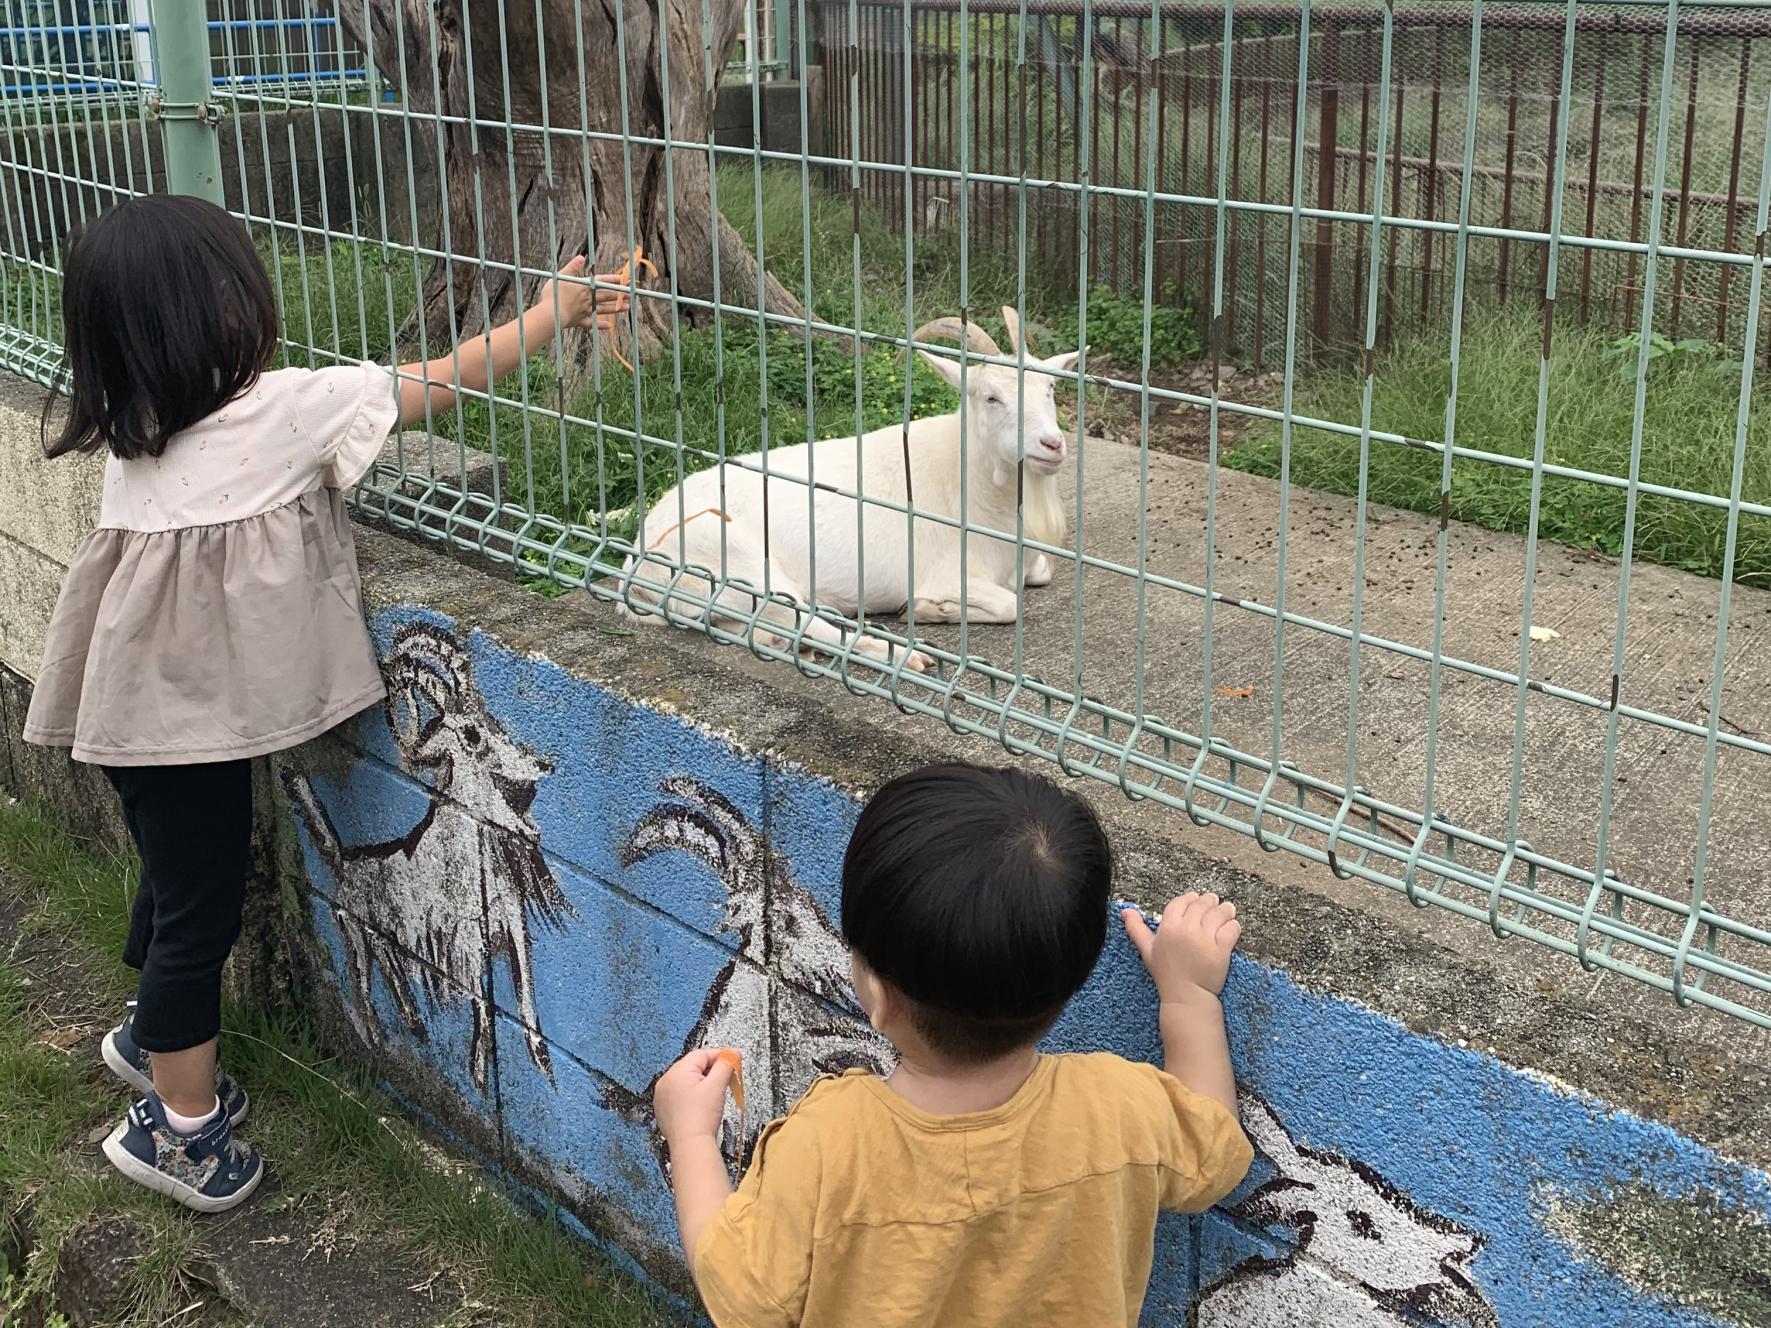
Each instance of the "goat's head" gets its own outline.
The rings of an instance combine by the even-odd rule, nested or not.
[[[1054,474],[1068,455],[1068,439],[1058,422],[1055,399],[1056,374],[1068,373],[1083,353],[1077,350],[1045,358],[1034,357],[1028,344],[1025,376],[1014,366],[967,362],[963,376],[959,361],[919,350],[923,359],[966,397],[968,434],[974,454],[1007,472],[1024,462],[1035,474]],[[954,318],[941,318],[918,329],[911,340],[920,341],[933,336],[949,336],[966,341],[973,351],[1009,359],[1021,353],[1023,341],[1019,317],[1013,308],[1002,309],[1012,348],[1006,355],[979,325]]]
[[[1299,1238],[1299,1253],[1362,1286],[1374,1301],[1396,1311],[1483,1328],[1495,1328],[1494,1310],[1469,1273],[1469,1266],[1483,1245],[1483,1237],[1442,1216],[1423,1210],[1373,1170],[1354,1159],[1309,1148],[1293,1141],[1277,1116],[1260,1100],[1244,1096],[1242,1122],[1250,1138],[1277,1171],[1238,1207],[1241,1216],[1264,1225],[1291,1228]]]
[[[415,623],[400,627],[383,666],[388,686],[387,713],[406,766],[433,773],[436,790],[472,807],[494,825],[531,837],[539,833],[529,813],[538,781],[551,771],[551,765],[515,742],[487,709],[474,681],[471,657],[459,640],[433,624]]]

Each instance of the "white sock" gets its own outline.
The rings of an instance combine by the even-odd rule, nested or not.
[[[187,1135],[193,1134],[215,1119],[221,1109],[218,1096],[212,1106],[207,1112],[199,1116],[184,1116],[163,1105],[167,1122],[176,1133]]]

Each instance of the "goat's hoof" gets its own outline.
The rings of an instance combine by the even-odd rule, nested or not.
[[[527,1041],[531,1058],[536,1067],[551,1078],[553,1071],[550,1051],[545,1041],[537,1035],[529,1034]]]

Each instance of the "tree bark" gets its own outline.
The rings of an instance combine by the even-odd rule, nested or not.
[[[619,318],[613,344],[631,361],[650,354],[682,324],[710,323],[712,311],[692,305],[673,310],[667,297],[672,275],[683,298],[756,308],[759,269],[751,250],[711,204],[706,148],[675,147],[665,159],[665,75],[668,70],[669,138],[675,143],[706,144],[716,95],[707,83],[704,41],[710,41],[716,83],[740,30],[745,0],[709,0],[712,28],[707,32],[697,0],[332,0],[341,27],[400,91],[405,107],[441,135],[443,205],[437,211],[439,233],[425,239],[454,258],[434,261],[423,288],[422,323],[431,352],[520,314],[544,277],[517,275],[514,267],[550,273],[579,253],[590,253],[596,272],[617,271],[636,246],[658,267],[657,276],[641,271],[639,285],[660,295],[636,301],[639,342],[636,356],[628,318]],[[797,319],[803,313],[797,301],[766,271],[761,273],[765,309]],[[589,364],[591,333],[569,333],[565,371],[568,388]],[[714,290],[712,254],[719,245],[720,290]]]

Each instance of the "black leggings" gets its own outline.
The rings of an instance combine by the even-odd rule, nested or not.
[[[150,1052],[170,1053],[195,1047],[217,1036],[220,1028],[221,972],[239,933],[250,853],[252,812],[250,763],[243,762],[149,767],[107,767],[104,771],[121,798],[125,823],[141,857],[142,869],[123,959],[140,973],[133,1027],[134,1042]]]

